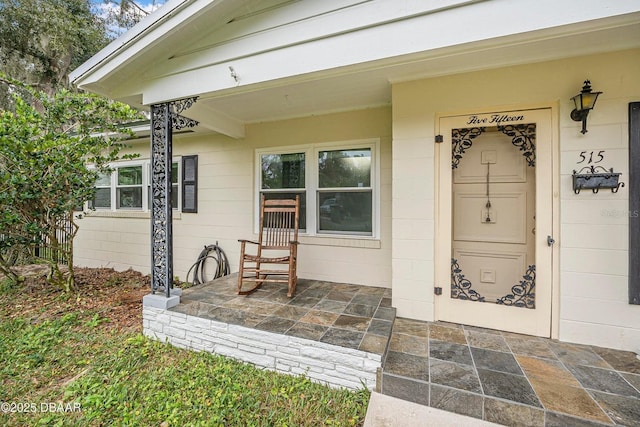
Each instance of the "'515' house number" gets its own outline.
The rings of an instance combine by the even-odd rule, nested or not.
[[[588,164],[578,171],[573,170],[573,189],[575,194],[579,194],[582,189],[591,189],[595,195],[601,188],[609,188],[613,193],[617,193],[620,187],[624,187],[624,183],[618,181],[621,173],[614,173],[612,168],[608,169],[595,164],[600,163],[604,160],[604,150],[598,151],[583,151],[579,154],[580,160],[575,164]]]
[[[580,164],[585,162],[586,160],[587,164],[594,164],[602,162],[604,159],[604,150],[600,150],[602,151],[598,151],[596,155],[594,151],[589,152],[588,157],[588,162],[587,159],[587,151],[582,151],[578,156],[582,159],[575,164]],[[594,160],[594,154],[595,154],[597,160]]]

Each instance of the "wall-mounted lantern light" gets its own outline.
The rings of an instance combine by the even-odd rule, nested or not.
[[[586,125],[588,113],[594,106],[598,97],[603,92],[592,92],[590,82],[589,80],[585,80],[584,85],[580,93],[572,98],[575,106],[574,110],[571,113],[571,119],[575,121],[582,121],[582,128],[581,133],[583,134],[587,133]]]

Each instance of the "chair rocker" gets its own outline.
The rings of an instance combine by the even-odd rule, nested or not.
[[[299,195],[294,199],[274,199],[266,200],[263,194],[261,199],[259,241],[239,240],[241,247],[240,261],[238,279],[238,295],[247,295],[255,291],[265,282],[288,283],[288,298],[294,297],[297,281],[296,271],[299,215]],[[256,246],[255,255],[246,253],[247,243]],[[247,288],[242,288],[247,283]]]

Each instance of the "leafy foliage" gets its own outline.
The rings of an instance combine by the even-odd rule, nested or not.
[[[108,38],[105,20],[92,13],[90,0],[3,0],[0,4],[0,71],[50,94],[54,93],[59,87],[66,87],[69,72],[84,62],[108,43]]]
[[[69,88],[68,76],[71,71],[86,61],[115,38],[131,28],[151,11],[163,4],[165,0],[151,0],[149,4],[143,8],[133,0],[31,0],[1,0],[0,5],[0,72],[39,90],[52,94],[61,88]],[[0,86],[0,109],[6,109],[12,98]]]
[[[105,19],[111,35],[118,36],[131,28],[152,11],[161,6],[165,0],[152,0],[148,1],[146,7],[142,7],[136,2],[132,0],[104,0],[105,10],[106,8]]]
[[[99,173],[108,171],[108,163],[119,158],[119,152],[123,147],[121,140],[127,134],[120,125],[137,117],[138,113],[126,105],[110,101],[98,96],[61,90],[51,97],[41,92],[30,91],[32,103],[27,102],[16,90],[14,95],[15,109],[0,111],[0,231],[0,253],[7,248],[46,245],[53,251],[63,251],[69,267],[69,274],[63,274],[56,262],[51,261],[51,281],[67,290],[73,289],[73,245],[61,246],[60,241],[72,241],[78,229],[73,213],[84,201],[92,199],[95,192],[94,185]],[[0,270],[9,271],[7,260],[0,256]],[[3,80],[10,87],[18,84]],[[94,164],[94,169],[87,168],[87,163]],[[72,223],[70,227],[64,226],[68,220]],[[36,109],[32,104],[36,104],[41,107]]]

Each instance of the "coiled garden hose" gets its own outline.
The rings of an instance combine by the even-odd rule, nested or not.
[[[186,279],[189,283],[189,277],[193,270],[193,278],[190,282],[194,285],[202,284],[226,275],[230,274],[230,269],[228,260],[226,255],[216,242],[217,244],[205,246],[199,255],[196,262],[192,265],[187,274]],[[213,260],[216,266],[215,273],[213,278],[206,278],[206,266],[207,260]]]

